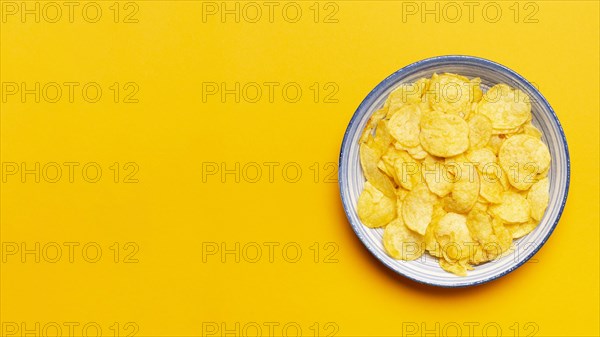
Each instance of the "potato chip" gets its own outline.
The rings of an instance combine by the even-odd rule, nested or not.
[[[389,177],[379,170],[377,166],[379,161],[379,156],[378,152],[366,143],[360,145],[360,160],[363,172],[367,180],[388,197],[395,197],[395,189],[393,184]]]
[[[393,90],[388,97],[384,105],[384,108],[388,108],[392,111],[401,107],[407,104],[416,103],[420,103],[423,92],[425,91],[429,83],[429,79],[422,78],[413,83],[408,83],[402,84]]]
[[[450,195],[444,198],[444,207],[448,212],[465,213],[471,209],[477,201],[480,193],[480,180],[479,175],[474,167],[465,165],[461,165],[459,170],[457,172],[456,178],[459,178],[453,185],[452,190]]]
[[[388,224],[385,228],[383,235],[383,245],[387,253],[393,258],[408,261],[417,259],[425,252],[425,245],[423,236],[411,231],[404,223],[400,216]]]
[[[486,252],[487,256],[491,259],[495,259],[500,257],[507,253],[510,249],[512,244],[512,236],[508,229],[505,226],[502,220],[495,216],[492,220],[492,225],[496,239],[495,241],[487,243],[483,246]]]
[[[528,96],[520,90],[511,88],[504,84],[498,84],[489,89],[483,96],[478,105],[478,112],[489,118],[492,123],[492,127],[495,131],[516,129],[526,122],[531,120],[531,104]]]
[[[510,232],[513,239],[517,239],[522,237],[528,234],[532,231],[537,227],[537,222],[525,222],[527,223],[505,224],[505,228]]]
[[[415,159],[420,160],[424,159],[428,154],[423,148],[420,144],[418,146],[410,148],[406,148],[407,153],[409,153],[409,155]]]
[[[385,195],[371,184],[367,181],[364,186],[364,188],[358,200],[357,209],[358,217],[365,226],[372,228],[385,226],[396,217],[396,200]]]
[[[445,73],[440,75],[434,74],[431,78],[428,89],[425,94],[426,99],[430,104],[431,108],[435,110],[458,115],[463,119],[470,110],[470,105],[475,95],[473,92],[475,87],[479,87],[480,79],[474,79],[472,83],[468,78],[458,75]]]
[[[544,178],[532,186],[527,195],[527,199],[531,208],[531,216],[534,220],[539,221],[541,220],[544,214],[548,204],[549,200],[549,183],[548,178]]]
[[[480,172],[485,172],[488,167],[496,163],[496,156],[491,149],[487,148],[479,148],[481,149],[476,149],[468,151],[465,155],[466,159],[470,162],[476,165]]]
[[[387,123],[391,136],[402,145],[408,147],[414,147],[420,144],[419,138],[421,113],[419,106],[414,104],[401,106],[398,111],[393,114]]]
[[[499,204],[490,206],[490,211],[505,222],[510,223],[522,223],[528,221],[530,217],[530,206],[528,200],[518,193],[511,191],[506,191],[502,193],[502,202]]]
[[[486,146],[490,140],[492,133],[492,124],[490,120],[485,116],[481,114],[475,114],[468,119],[469,133],[469,137],[470,147],[474,149],[480,148]]]
[[[379,122],[380,121],[386,116],[387,112],[387,108],[382,108],[373,113],[373,114],[368,121],[359,140],[359,143],[363,143],[366,142],[369,137],[372,136],[373,130]]]
[[[467,214],[466,222],[467,226],[472,237],[474,239],[482,245],[484,245],[491,241],[495,241],[494,231],[492,225],[492,219],[490,215],[485,211],[474,209]]]
[[[439,264],[441,268],[445,270],[458,276],[467,276],[467,270],[471,270],[469,265],[468,264],[463,262],[451,263],[444,259],[439,259]]]
[[[374,135],[372,144],[377,148],[378,152],[382,154],[386,152],[392,143],[393,142],[393,138],[390,133],[384,120],[380,120],[377,124],[375,131],[375,135]]]
[[[442,217],[438,222],[436,227],[435,236],[441,247],[444,259],[452,263],[462,260],[467,260],[470,255],[470,249],[472,249],[474,241],[468,229],[465,215],[449,212]]]
[[[507,177],[511,185],[520,190],[525,190],[531,187],[535,181],[535,176],[539,173],[547,169],[550,163],[550,154],[546,145],[537,138],[527,135],[516,135],[504,141],[499,151],[498,158],[499,163],[503,169],[507,173]]]
[[[399,151],[397,157],[394,162],[395,174],[397,178],[400,185],[404,188],[408,190],[412,190],[415,186],[422,182],[421,175],[421,165],[406,152],[404,151]]]
[[[444,161],[429,156],[422,162],[421,171],[424,179],[431,192],[440,197],[444,197],[451,192],[453,183],[450,178],[450,174],[444,164]]]
[[[409,192],[404,200],[402,208],[402,216],[404,221],[408,228],[424,236],[427,226],[428,226],[432,219],[434,202],[436,202],[436,197],[432,194],[424,183],[421,183],[414,188],[411,192]]]
[[[420,138],[421,144],[426,151],[435,156],[442,157],[451,157],[462,153],[466,151],[469,145],[469,137],[468,139],[469,129],[467,123],[459,116],[450,114],[436,113],[421,119],[421,129]]]
[[[497,155],[501,146],[506,138],[505,135],[492,135],[489,142],[487,146],[489,148]]]
[[[524,124],[522,128],[524,134],[529,135],[541,140],[542,136],[542,132],[530,122],[525,124]]]
[[[498,177],[482,174],[480,178],[480,195],[488,202],[492,203],[497,204],[502,202],[502,192],[504,192],[504,189]]]

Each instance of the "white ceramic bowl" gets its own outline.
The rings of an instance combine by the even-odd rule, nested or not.
[[[533,256],[547,240],[555,228],[563,211],[568,193],[570,172],[570,162],[568,148],[564,133],[555,113],[547,101],[533,85],[514,71],[494,62],[477,57],[452,55],[430,58],[409,65],[397,71],[384,80],[371,91],[356,110],[346,130],[342,144],[339,162],[339,180],[341,197],[346,214],[355,233],[373,255],[389,268],[406,277],[425,284],[446,287],[460,287],[478,285],[506,275],[523,264]],[[371,229],[363,225],[358,218],[356,209],[357,201],[365,181],[359,161],[359,149],[358,140],[366,123],[374,111],[380,108],[391,91],[401,83],[409,83],[423,77],[430,77],[435,72],[440,73],[446,72],[455,73],[469,77],[480,77],[484,91],[495,84],[504,83],[523,91],[531,97],[533,119],[532,123],[543,132],[543,140],[548,147],[552,158],[551,167],[548,174],[550,183],[550,200],[545,215],[535,230],[514,242],[514,252],[499,259],[477,266],[464,277],[456,276],[441,269],[436,259],[426,254],[421,258],[414,261],[400,261],[387,256],[382,244],[383,229]]]

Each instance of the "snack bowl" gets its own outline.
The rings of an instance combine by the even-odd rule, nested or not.
[[[347,127],[342,143],[339,161],[339,184],[341,197],[344,209],[350,224],[357,236],[371,253],[385,265],[397,273],[415,281],[431,285],[445,287],[462,287],[478,285],[502,277],[527,262],[544,244],[557,226],[565,205],[569,188],[570,170],[569,152],[564,132],[556,115],[550,105],[540,92],[527,80],[509,68],[489,60],[471,56],[451,55],[425,59],[409,65],[397,71],[385,79],[372,90],[358,107]],[[532,109],[532,124],[543,132],[542,140],[548,147],[552,159],[548,175],[549,183],[549,202],[545,213],[538,226],[530,233],[514,241],[512,249],[499,258],[477,266],[465,276],[457,276],[441,269],[437,259],[425,253],[422,257],[412,261],[395,260],[385,252],[382,242],[383,228],[369,228],[363,225],[357,216],[357,202],[365,182],[359,159],[359,139],[368,120],[375,111],[382,107],[390,92],[403,83],[411,83],[420,78],[430,77],[435,73],[456,73],[470,78],[477,77],[481,78],[481,86],[484,92],[495,84],[503,83],[522,91],[530,97]]]

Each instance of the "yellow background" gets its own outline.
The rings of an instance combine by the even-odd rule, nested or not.
[[[204,23],[201,1],[138,1],[137,23],[115,23],[110,2],[98,1],[104,12],[98,23],[86,23],[76,8],[73,24],[64,16],[58,23],[36,22],[33,17],[8,16],[1,24],[1,79],[2,83],[98,82],[104,91],[99,103],[87,103],[76,95],[74,104],[63,97],[58,103],[34,102],[31,95],[24,104],[18,96],[8,96],[1,106],[1,162],[35,164],[96,161],[104,171],[99,183],[88,183],[78,175],[71,184],[64,174],[58,183],[34,182],[31,174],[23,184],[17,174],[1,184],[1,242],[29,245],[59,242],[98,243],[104,253],[98,263],[86,262],[77,252],[72,264],[64,254],[56,264],[2,253],[0,321],[44,326],[49,322],[79,322],[78,332],[87,322],[97,322],[106,336],[115,334],[110,325],[134,322],[140,328],[136,336],[190,336],[203,334],[203,322],[226,323],[228,328],[255,322],[262,326],[262,336],[268,336],[264,322],[277,322],[276,333],[288,322],[297,322],[306,336],[313,336],[316,321],[321,337],[338,327],[337,336],[400,336],[407,324],[418,328],[417,336],[425,335],[426,329],[454,335],[456,323],[466,337],[470,321],[479,336],[485,324],[497,324],[506,336],[526,335],[538,327],[537,336],[597,336],[599,332],[599,7],[597,1],[537,1],[537,23],[524,23],[525,2],[515,24],[510,2],[496,2],[504,11],[498,23],[485,22],[480,9],[488,2],[479,2],[471,24],[465,11],[457,23],[414,15],[404,20],[402,1],[335,1],[337,23],[323,23],[325,14],[333,9],[320,3],[319,23],[314,22],[313,2],[297,2],[303,11],[299,22],[287,23],[276,8],[273,24],[265,12],[257,24],[211,15]],[[440,289],[416,284],[390,272],[368,253],[346,222],[336,182],[323,182],[327,163],[337,162],[342,137],[351,116],[366,94],[390,73],[419,59],[446,54],[467,54],[487,58],[510,67],[537,84],[555,110],[565,130],[571,155],[571,186],[566,209],[554,234],[534,259],[506,277],[478,287],[462,289]],[[299,103],[287,103],[276,90],[273,104],[264,97],[256,103],[212,96],[202,102],[203,82],[248,83],[297,82],[303,90]],[[265,248],[259,262],[236,261],[231,254],[223,264],[219,255],[202,257],[203,243],[227,243],[229,248],[254,242]],[[202,181],[203,163],[226,163],[228,169],[254,162],[263,167],[263,175],[257,183],[214,175]],[[297,243],[303,254],[299,263],[286,262],[278,248],[271,264],[264,242]],[[136,82],[138,103],[113,103],[110,84]],[[136,162],[138,183],[113,182],[112,163]],[[335,82],[337,103],[314,102],[311,84]],[[283,179],[280,168],[294,162],[302,168],[302,177],[294,184]],[[138,246],[137,263],[122,263],[128,241]],[[264,162],[278,162],[272,184]],[[119,264],[113,261],[112,243],[120,244]],[[313,163],[319,164],[319,183],[314,181]],[[319,262],[314,262],[314,242],[320,247]],[[336,246],[332,263],[323,263]],[[119,22],[127,14],[122,1]]]

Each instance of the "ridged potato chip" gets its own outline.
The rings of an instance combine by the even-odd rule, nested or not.
[[[414,83],[404,83],[393,90],[382,108],[376,111],[369,120],[360,139],[360,161],[366,181],[364,189],[358,199],[357,212],[364,225],[372,228],[385,227],[382,240],[385,251],[393,258],[407,261],[416,259],[426,252],[437,259],[441,269],[462,277],[475,266],[513,253],[513,240],[525,236],[537,227],[548,205],[550,181],[547,177],[551,159],[542,132],[533,125],[529,98],[521,91],[502,84],[495,85],[483,95],[478,78],[471,79],[455,74],[434,74],[431,79],[422,78]]]
[[[432,219],[434,202],[436,202],[436,197],[432,194],[423,182],[415,187],[412,191],[408,193],[404,200],[402,208],[402,216],[405,223],[408,228],[422,235],[424,235],[428,226]]]
[[[549,200],[549,183],[548,178],[544,178],[533,185],[530,189],[527,196],[531,209],[531,216],[534,220],[539,221],[541,220],[544,214],[548,204]]]
[[[382,227],[385,226],[396,217],[396,200],[385,195],[371,184],[367,181],[364,186],[364,188],[358,200],[357,209],[358,217],[364,225],[370,228]]]
[[[546,170],[549,166],[551,158],[547,146],[540,140],[532,136],[520,134],[510,137],[503,142],[498,154],[498,161],[502,168],[507,173],[507,177],[511,185],[520,190],[525,190],[531,187],[535,181],[536,175]]]
[[[498,84],[489,89],[483,96],[481,101],[479,102],[477,111],[490,119],[493,130],[499,133],[503,131],[516,129],[526,122],[531,120],[531,104],[528,96],[520,90],[512,88],[504,84]]]
[[[409,261],[414,260],[422,256],[425,250],[424,237],[410,230],[404,223],[400,216],[388,224],[385,228],[383,235],[383,245],[388,255],[396,259]]]
[[[438,157],[450,157],[455,156],[464,152],[469,148],[469,128],[465,120],[459,116],[451,114],[446,114],[438,112],[430,115],[424,116],[421,120],[421,129],[420,138],[421,144],[426,151],[431,154]]]

